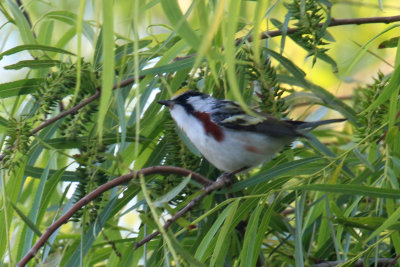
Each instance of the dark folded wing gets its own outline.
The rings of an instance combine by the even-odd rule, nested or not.
[[[216,112],[212,113],[211,118],[218,125],[231,129],[261,133],[267,135],[278,137],[296,137],[303,136],[302,134],[296,131],[296,127],[304,122],[286,121],[277,119],[267,114],[260,114],[260,117],[256,117],[248,114],[237,104],[229,101],[224,101],[219,107],[215,107]]]

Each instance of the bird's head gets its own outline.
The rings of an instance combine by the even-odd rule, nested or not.
[[[188,113],[192,114],[195,112],[204,112],[208,111],[210,106],[210,102],[213,98],[208,95],[204,94],[200,92],[190,90],[187,88],[182,88],[173,95],[171,99],[167,100],[162,100],[158,101],[159,104],[167,106],[171,111],[178,106],[183,109]]]

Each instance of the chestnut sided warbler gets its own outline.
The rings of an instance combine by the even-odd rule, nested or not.
[[[168,107],[171,115],[178,126],[207,160],[220,170],[227,172],[233,172],[250,168],[269,161],[286,145],[290,144],[296,137],[304,137],[303,133],[307,132],[320,125],[344,121],[347,119],[334,119],[312,122],[308,122],[278,119],[268,114],[262,114],[258,117],[247,114],[237,103],[230,101],[217,99],[203,93],[181,89],[169,100],[162,100],[157,102]]]

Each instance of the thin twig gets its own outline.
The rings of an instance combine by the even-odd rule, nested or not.
[[[173,223],[174,222],[181,217],[187,212],[191,210],[196,204],[206,196],[212,192],[220,189],[232,183],[231,175],[235,173],[227,174],[224,173],[213,183],[205,188],[203,192],[198,196],[190,201],[186,206],[173,216],[165,223],[163,227],[164,229],[168,229]],[[139,248],[140,247],[151,240],[155,237],[161,233],[157,230],[143,238],[143,239],[135,244],[135,249]]]
[[[147,176],[153,174],[174,174],[184,176],[192,175],[191,178],[204,185],[207,189],[215,183],[201,175],[186,169],[170,166],[155,166],[153,167],[145,168],[138,171],[123,175],[108,182],[100,186],[77,202],[62,216],[49,226],[36,243],[21,260],[16,266],[20,267],[26,265],[30,259],[34,257],[39,250],[56,230],[64,224],[81,208],[108,190],[115,187],[128,182],[132,179],[137,177],[140,175]]]
[[[386,24],[395,22],[400,20],[400,16],[388,16],[386,17],[374,17],[358,18],[340,19],[336,19],[332,18],[330,24],[329,22],[328,27],[333,27],[337,26],[350,25],[373,24],[376,23],[386,23]],[[268,31],[261,33],[260,39],[264,39],[280,36],[283,34],[283,30],[277,30],[273,31]],[[298,31],[298,28],[289,28],[286,30],[286,34],[292,34]],[[243,39],[241,38],[236,39],[236,44],[242,43]],[[253,40],[252,36],[247,37],[247,41],[252,42]],[[323,23],[319,23],[318,26],[321,27],[325,24]]]
[[[92,102],[100,97],[101,93],[101,88],[99,87],[94,95],[91,96],[85,99],[75,106],[58,114],[58,115],[54,117],[44,121],[41,125],[32,130],[30,134],[33,135],[37,133],[37,132],[51,124],[56,121],[71,114],[74,114],[80,109]],[[112,90],[114,90],[131,84],[134,83],[134,78],[130,78],[125,80],[120,83],[113,86]],[[141,76],[138,78],[143,79],[144,77],[145,76]]]
[[[45,121],[30,132],[31,137],[44,128],[57,121],[67,116],[68,115],[77,113],[79,109],[80,109],[89,104],[100,97],[101,93],[101,87],[97,88],[97,89],[96,93],[89,97],[81,101],[80,103],[73,107],[60,113],[56,116]],[[113,90],[132,84],[135,81],[134,78],[129,78],[113,86]],[[0,156],[0,161],[3,160],[6,155],[5,153],[1,155]],[[142,79],[146,76],[143,75],[138,78]]]

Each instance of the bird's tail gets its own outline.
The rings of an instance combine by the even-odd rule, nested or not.
[[[299,130],[305,129],[306,130],[310,130],[321,125],[323,125],[333,123],[346,121],[348,119],[342,118],[344,119],[333,119],[318,121],[310,122],[306,122],[296,121],[295,124],[296,129]]]

